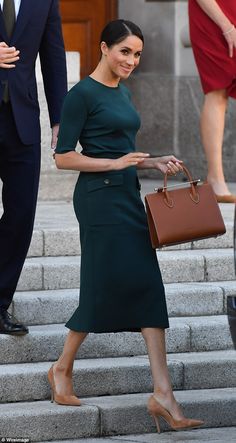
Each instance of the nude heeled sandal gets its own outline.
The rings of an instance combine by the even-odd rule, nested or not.
[[[148,411],[150,415],[154,418],[156,424],[157,430],[157,431],[160,435],[161,430],[160,429],[159,421],[159,417],[162,417],[169,425],[173,430],[178,431],[176,430],[192,429],[197,428],[202,425],[203,425],[203,421],[199,420],[184,418],[180,420],[178,420],[174,419],[172,415],[161,405],[155,397],[153,394],[149,399],[148,402]]]
[[[74,395],[63,395],[57,394],[56,389],[55,383],[53,369],[53,365],[48,372],[48,379],[51,389],[51,401],[53,404],[54,400],[57,404],[61,405],[72,406],[80,406],[81,404],[81,400],[80,402],[79,398]]]

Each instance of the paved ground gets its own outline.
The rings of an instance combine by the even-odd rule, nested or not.
[[[106,438],[94,439],[88,439],[67,441],[63,441],[63,443],[125,443],[133,442],[138,443],[208,443],[236,443],[236,427],[230,428],[202,429],[196,430],[176,432],[164,432],[159,435],[155,433],[138,435],[118,436]]]

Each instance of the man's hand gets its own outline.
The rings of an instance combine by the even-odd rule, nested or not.
[[[19,60],[19,53],[21,52],[14,47],[10,47],[4,42],[0,42],[0,68],[9,69],[15,68],[16,65],[13,63]]]
[[[57,124],[52,127],[52,131],[51,148],[53,150],[55,150],[57,143],[59,128],[59,124]]]

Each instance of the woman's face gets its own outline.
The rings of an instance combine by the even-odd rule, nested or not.
[[[127,37],[120,43],[116,44],[109,48],[107,47],[106,43],[102,42],[101,47],[102,53],[106,60],[108,67],[114,76],[124,79],[128,78],[135,68],[138,66],[143,48],[143,43],[141,39],[136,36],[131,35]]]

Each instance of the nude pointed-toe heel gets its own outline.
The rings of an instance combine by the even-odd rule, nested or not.
[[[158,416],[152,415],[155,422],[158,434],[162,433],[161,432],[160,427],[159,420]]]
[[[54,403],[54,393],[51,387],[51,403]]]
[[[74,395],[63,395],[57,394],[56,389],[53,371],[53,365],[48,372],[48,380],[50,385],[51,391],[51,400],[52,404],[54,402],[58,404],[58,405],[73,406],[80,406],[81,404],[81,400],[80,402],[79,398]]]
[[[180,420],[176,420],[170,413],[170,412],[161,405],[154,395],[153,395],[149,398],[148,403],[148,411],[150,415],[154,418],[156,425],[158,434],[160,432],[159,417],[162,417],[168,424],[173,430],[178,431],[176,430],[192,429],[200,427],[204,422],[200,420],[184,418]]]
[[[232,194],[222,195],[215,194],[216,198],[218,203],[236,203],[236,195]]]

